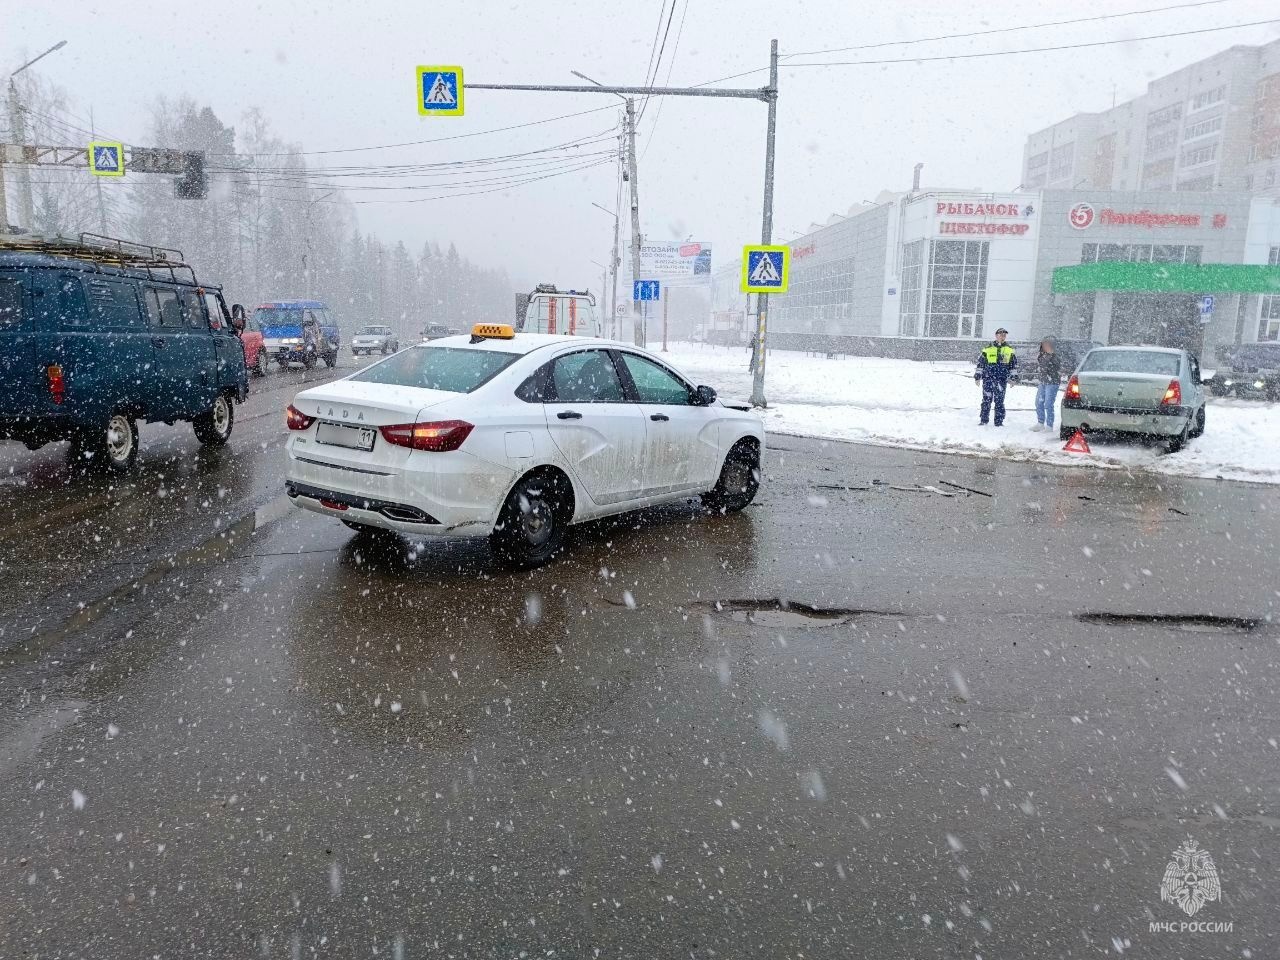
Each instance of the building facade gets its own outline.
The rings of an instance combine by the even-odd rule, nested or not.
[[[789,293],[770,298],[769,340],[775,346],[919,357],[968,356],[1000,326],[1008,330],[1012,340],[1026,342],[1049,336],[1106,343],[1147,343],[1182,346],[1211,355],[1219,345],[1280,337],[1280,200],[1223,191],[1113,191],[1066,189],[1001,194],[943,191],[903,195],[830,222],[790,242],[792,260]],[[714,277],[711,328],[748,330],[751,322],[747,298],[739,292],[740,268]]]
[[[1280,44],[1279,40],[1260,46],[1235,46],[1150,82],[1144,94],[1100,113],[1080,113],[1029,135],[1024,147],[1022,181],[1023,189],[1135,190],[1204,192],[1217,190],[1280,197]]]

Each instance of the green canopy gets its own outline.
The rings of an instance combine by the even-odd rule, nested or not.
[[[1280,294],[1280,265],[1151,263],[1122,261],[1089,263],[1057,268],[1053,271],[1052,292],[1057,293],[1077,293],[1101,290],[1197,294],[1212,293],[1239,293]]]

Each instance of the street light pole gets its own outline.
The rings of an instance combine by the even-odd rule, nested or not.
[[[765,184],[765,206],[762,232],[767,244],[772,229],[773,165],[776,119],[777,79],[777,41],[772,40],[769,85],[758,89],[743,89],[708,87],[609,86],[597,83],[574,71],[576,75],[588,80],[592,86],[553,84],[467,84],[469,89],[545,92],[602,93],[627,95],[626,119],[627,165],[631,187],[632,259],[633,280],[640,280],[640,241],[638,195],[635,149],[635,115],[633,95],[658,96],[684,96],[764,100],[769,106]],[[644,343],[643,318],[640,301],[632,300],[635,341],[639,346]],[[753,398],[758,394],[760,407],[764,405],[762,367],[757,367]],[[757,334],[762,336],[763,324],[762,317]]]
[[[768,102],[762,229],[762,245],[771,244],[773,209],[778,54],[778,43],[775,38],[771,43],[769,88],[772,94]],[[768,294],[760,293],[757,297],[756,359],[751,400],[752,405],[763,408],[767,406],[764,389],[766,354],[767,314]]]
[[[21,65],[8,76],[8,106],[13,137],[20,146],[26,143],[25,125],[17,87],[14,78],[43,58],[65,46],[67,41],[62,40],[34,58]],[[34,229],[34,210],[29,169],[27,165],[19,163],[17,171],[20,226],[29,231]],[[0,228],[7,232],[7,211],[4,201],[0,201]],[[0,176],[0,195],[4,191],[3,177]],[[4,171],[0,165],[0,174]]]
[[[613,244],[609,270],[612,278],[609,306],[608,328],[611,339],[616,339],[616,326],[617,280],[618,267],[620,263],[619,250],[619,216],[616,211],[612,211],[598,203],[592,202],[592,205],[613,217],[614,221]],[[605,290],[602,286],[602,295]]]

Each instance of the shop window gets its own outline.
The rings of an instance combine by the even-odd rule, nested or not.
[[[919,332],[918,327],[918,318],[920,310],[920,296],[925,240],[918,240],[902,245],[902,272],[901,279],[899,336],[917,336]]]
[[[1261,298],[1262,302],[1258,337],[1258,341],[1275,341],[1280,339],[1280,296],[1266,296]]]
[[[929,281],[926,302],[926,337],[977,337],[982,335],[989,250],[989,241],[968,241],[934,240],[930,246]]]

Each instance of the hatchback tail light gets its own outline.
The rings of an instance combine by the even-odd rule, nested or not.
[[[474,428],[473,424],[459,420],[444,421],[382,426],[379,431],[388,443],[422,451],[435,452],[445,452],[457,450],[467,438]]]
[[[1178,380],[1172,380],[1164,393],[1161,404],[1175,406],[1181,405],[1182,399],[1180,384]]]
[[[308,429],[316,418],[308,416],[294,406],[290,404],[286,409],[286,425],[289,430],[300,431]]]
[[[1079,399],[1081,394],[1079,381],[1077,376],[1073,374],[1070,378],[1067,386],[1065,396],[1070,399]]]
[[[65,398],[66,386],[62,367],[57,364],[50,364],[46,369],[48,388],[51,396],[55,404],[61,404]]]

